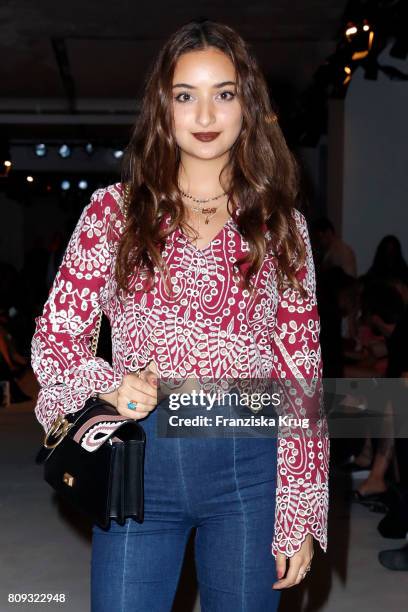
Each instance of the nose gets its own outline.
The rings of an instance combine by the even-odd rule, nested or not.
[[[197,118],[196,116],[197,123],[203,127],[206,127],[214,122],[215,116],[213,105],[211,100],[201,100],[197,107]]]

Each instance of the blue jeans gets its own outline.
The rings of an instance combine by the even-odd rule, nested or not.
[[[91,612],[170,612],[177,588],[187,542],[192,529],[196,528],[194,547],[196,569],[202,612],[276,612],[281,594],[271,587],[277,579],[275,561],[271,553],[274,525],[276,487],[277,441],[275,437],[160,438],[156,434],[157,408],[146,418],[139,421],[146,432],[145,467],[145,516],[143,524],[128,518],[123,527],[112,520],[107,530],[93,525],[91,573]]]

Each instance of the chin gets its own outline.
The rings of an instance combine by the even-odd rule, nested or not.
[[[216,158],[224,154],[224,150],[216,149],[217,148],[210,149],[209,146],[206,150],[199,146],[191,147],[192,146],[186,147],[182,147],[181,145],[180,149],[182,154],[193,157],[205,160]]]
[[[204,160],[209,160],[216,159],[225,155],[228,152],[221,151],[219,152],[213,152],[206,154],[205,154],[198,152],[194,155],[196,158]]]
[[[206,148],[201,146],[200,145],[190,149],[191,153],[198,157],[205,159],[219,158],[226,155],[232,146],[230,147],[223,144],[221,147],[219,142],[215,146],[215,141],[214,143],[208,143],[214,145],[211,147],[207,146]],[[202,144],[207,144],[206,142]]]

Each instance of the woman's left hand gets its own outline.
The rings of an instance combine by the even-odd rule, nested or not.
[[[313,536],[309,532],[306,537],[298,552],[291,557],[290,556],[289,567],[286,577],[283,579],[286,569],[286,563],[287,557],[282,553],[277,553],[276,564],[277,575],[281,577],[278,581],[273,584],[272,588],[277,589],[289,588],[300,583],[305,576],[304,575],[306,571],[310,566],[314,554],[313,541]]]

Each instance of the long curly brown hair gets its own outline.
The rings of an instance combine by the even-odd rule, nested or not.
[[[303,293],[296,273],[305,261],[305,249],[292,213],[299,192],[299,174],[297,162],[287,146],[270,99],[266,82],[246,42],[229,26],[207,20],[189,22],[174,33],[161,50],[145,81],[141,109],[123,158],[121,180],[127,191],[127,220],[119,246],[116,263],[116,278],[119,288],[128,293],[130,280],[137,270],[147,272],[148,284],[145,290],[152,289],[154,278],[154,265],[158,268],[164,282],[172,295],[169,270],[161,254],[168,235],[185,222],[184,206],[178,185],[179,149],[173,132],[172,109],[172,82],[176,63],[182,54],[211,47],[219,49],[231,59],[236,70],[237,94],[243,113],[243,122],[240,134],[230,150],[227,165],[230,171],[230,180],[226,190],[230,202],[239,201],[240,213],[236,218],[240,233],[248,243],[249,251],[234,262],[244,288],[250,291],[254,289],[250,279],[259,270],[267,250],[271,249],[277,261],[278,286],[288,283]],[[166,213],[170,213],[169,228],[160,227],[161,220]],[[262,227],[265,223],[272,237],[268,242]]]

